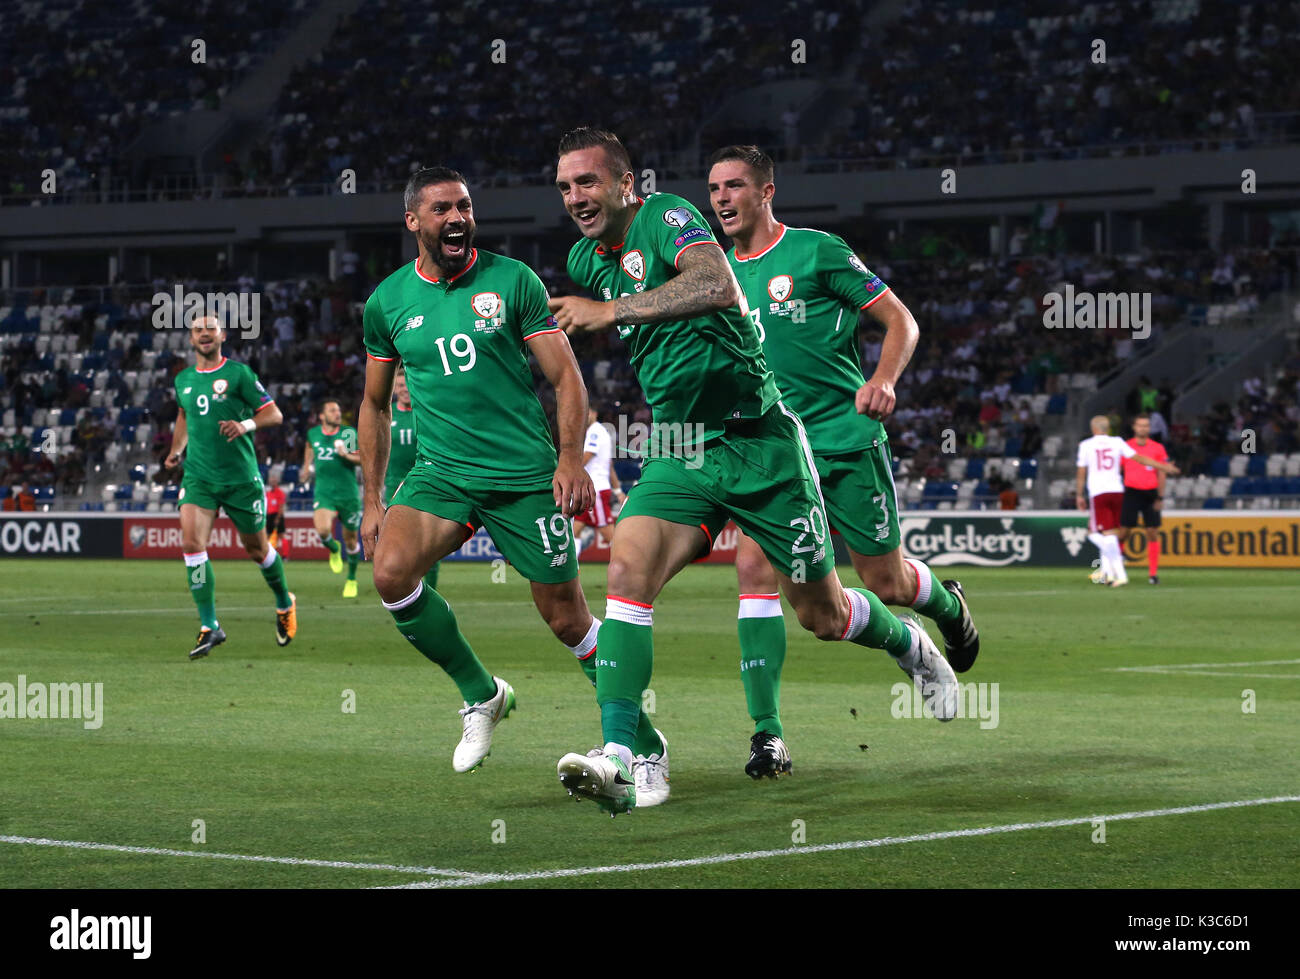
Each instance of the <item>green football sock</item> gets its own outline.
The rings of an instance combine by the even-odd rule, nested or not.
[[[662,742],[654,727],[653,723],[644,710],[640,709],[633,743],[629,745],[636,755],[648,755],[662,752]],[[597,686],[596,654],[595,653],[577,661],[593,687]]]
[[[847,588],[852,608],[851,620],[843,638],[861,645],[884,650],[897,659],[911,650],[912,635],[903,624],[880,600],[873,592],[863,588]]]
[[[339,542],[329,534],[319,535],[322,545],[326,547],[331,553],[338,553],[341,546]]]
[[[347,580],[351,581],[355,581],[357,576],[357,570],[361,555],[360,545],[358,544],[356,550],[347,552]]]
[[[742,597],[738,629],[741,654],[741,673],[749,714],[755,723],[755,733],[764,732],[783,738],[783,730],[779,715],[781,675],[786,651],[786,631],[778,597]]]
[[[961,606],[956,596],[943,587],[939,580],[924,562],[909,558],[904,560],[917,575],[916,598],[911,606],[915,610],[932,619],[942,628],[956,623],[961,617]]]
[[[205,552],[195,555],[186,555],[186,566],[187,582],[199,613],[202,628],[215,629],[218,624],[215,608],[215,589],[213,567]]]
[[[448,674],[459,689],[462,699],[471,704],[486,701],[496,695],[496,685],[491,674],[485,669],[460,631],[454,614],[443,597],[432,589],[422,586],[415,600],[399,608],[393,608],[386,603],[399,631],[419,651]]]
[[[288,610],[293,603],[288,591],[282,558],[274,548],[268,548],[269,563],[260,565],[260,570],[262,575],[274,594],[277,610]]]
[[[436,589],[438,580],[439,563],[435,563],[424,576],[425,585],[432,589]]]
[[[607,616],[600,628],[597,661],[597,700],[601,708],[604,741],[631,747],[635,744],[641,711],[640,706],[643,691],[648,688],[653,666],[653,646],[650,608],[610,598],[608,603]],[[621,621],[619,615],[636,621]]]

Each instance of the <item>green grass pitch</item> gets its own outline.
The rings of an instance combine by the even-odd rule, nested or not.
[[[655,720],[670,740],[673,794],[669,804],[611,820],[590,803],[575,804],[557,784],[555,761],[600,740],[594,694],[568,652],[549,635],[517,574],[498,584],[488,564],[444,564],[441,587],[486,666],[515,685],[520,707],[496,732],[492,756],[476,774],[454,775],[450,756],[461,730],[453,684],[398,636],[362,568],[360,599],[346,602],[325,563],[290,562],[287,572],[299,602],[299,637],[284,650],[274,644],[270,594],[249,561],[216,564],[218,612],[230,640],[205,661],[186,660],[197,622],[179,562],[0,561],[0,682],[103,682],[103,727],[88,731],[79,720],[0,718],[0,885],[7,887],[361,887],[398,885],[692,887],[1294,887],[1300,884],[1300,801],[1202,810],[1207,804],[1300,796],[1300,679],[1295,572],[1166,570],[1158,587],[1098,588],[1078,570],[959,570],[984,640],[980,660],[962,681],[998,685],[998,724],[893,717],[893,685],[907,678],[880,652],[806,637],[790,612],[782,714],[795,765],[792,778],[755,783],[743,775],[750,731],[739,677],[734,572],[730,567],[691,567],[656,602]],[[592,610],[603,614],[603,565],[582,571]],[[1193,811],[1092,824],[1092,817],[1186,807]],[[104,844],[110,849],[38,845],[36,839]],[[355,692],[355,713],[343,712],[344,691]]]

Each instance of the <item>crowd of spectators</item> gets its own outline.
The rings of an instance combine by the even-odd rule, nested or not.
[[[432,151],[479,184],[547,179],[558,135],[578,122],[597,122],[618,131],[643,166],[667,166],[703,132],[709,145],[736,137],[762,142],[783,159],[875,159],[888,166],[927,165],[935,160],[1071,158],[1138,142],[1179,142],[1182,148],[1216,149],[1246,146],[1262,137],[1300,140],[1300,82],[1289,53],[1300,39],[1300,3],[1195,2],[1191,0],[1116,0],[1072,7],[1032,0],[973,9],[963,0],[911,0],[893,22],[866,26],[867,0],[814,9],[800,2],[632,3],[613,16],[596,0],[537,0],[512,6],[504,19],[495,0],[429,7],[388,0],[367,0],[336,28],[327,47],[293,72],[278,93],[271,130],[256,146],[220,161],[228,191],[335,183],[348,168],[362,181],[399,182]],[[124,153],[146,124],[170,115],[217,108],[237,81],[314,6],[314,0],[259,5],[248,0],[134,0],[118,6],[83,0],[0,7],[0,190],[17,198],[39,192],[41,171],[53,167],[64,191],[113,177],[139,181],[148,175],[126,173]],[[748,86],[799,78],[839,86],[846,95],[831,113],[817,100],[739,125],[717,114],[726,97]],[[206,42],[206,62],[195,63],[191,40]],[[1105,41],[1104,61],[1093,40]]]
[[[793,0],[758,5],[737,0],[695,5],[641,2],[620,7],[616,17],[600,0],[540,0],[512,7],[508,20],[495,17],[493,0],[471,0],[451,6],[420,6],[393,0],[372,0],[339,26],[329,47],[293,73],[279,96],[276,130],[252,156],[251,173],[276,187],[335,182],[346,167],[366,181],[403,181],[415,166],[440,163],[457,167],[477,186],[500,181],[551,180],[558,137],[581,122],[594,122],[618,132],[640,165],[654,166],[693,143],[702,123],[719,108],[719,95],[773,80],[826,75],[832,66],[846,64],[865,2],[849,0],[828,13]],[[803,39],[809,53],[801,61],[792,58],[791,38]],[[764,134],[769,142],[784,138],[779,117]]]
[[[1076,5],[1041,2],[1002,3],[973,8],[966,0],[911,0],[896,21],[862,41],[865,49],[855,61],[855,104],[848,124],[831,132],[826,146],[808,152],[835,158],[880,158],[885,166],[921,165],[921,161],[975,159],[991,162],[1077,158],[1102,147],[1180,140],[1184,148],[1215,149],[1247,146],[1260,137],[1262,115],[1288,113],[1279,135],[1300,138],[1300,75],[1294,69],[1291,52],[1300,40],[1300,4],[1180,0],[1124,0]]]
[[[1136,342],[1126,330],[1052,331],[1043,325],[1043,296],[1070,283],[1078,290],[1152,292],[1153,336],[1217,300],[1254,305],[1295,279],[1295,253],[1242,251],[1219,256],[1194,254],[1018,256],[1005,259],[877,260],[864,256],[918,318],[921,340],[897,388],[898,408],[887,424],[895,456],[914,457],[913,474],[940,476],[953,451],[965,456],[1036,458],[1044,444],[1044,411],[1063,411],[1068,379],[1082,374],[1099,379],[1131,353]],[[109,304],[71,304],[58,329],[75,336],[69,350],[94,351],[101,322],[123,341],[92,369],[75,370],[64,355],[42,354],[35,334],[25,333],[0,349],[0,411],[12,413],[15,431],[0,450],[0,486],[28,482],[66,492],[82,484],[118,436],[117,413],[125,410],[152,428],[148,448],[155,463],[165,457],[177,412],[170,379],[192,359],[187,346],[155,346],[147,297],[167,284],[119,286]],[[227,352],[251,366],[274,393],[286,422],[256,435],[259,458],[270,464],[301,462],[306,429],[314,425],[322,398],[336,398],[354,419],[366,370],[359,303],[350,283],[311,280],[259,283],[246,276],[234,285],[262,293],[261,336],[250,341],[231,335]],[[575,336],[572,341],[594,402],[611,419],[621,414],[630,422],[649,422],[651,415],[616,333]],[[1208,453],[1252,425],[1282,451],[1294,440],[1294,403],[1248,397],[1234,410],[1224,406],[1204,422],[1200,436]],[[39,408],[76,413],[70,441],[53,456],[20,432]],[[883,332],[864,314],[859,337],[866,375],[879,359]],[[1171,393],[1146,385],[1136,392],[1130,410],[1158,408],[1167,414]],[[555,263],[537,269],[553,295],[577,290]],[[553,420],[554,395],[538,374],[538,394]],[[127,382],[133,371],[153,373],[145,383]]]
[[[236,80],[268,53],[308,6],[307,0],[267,3],[250,0],[132,0],[109,4],[96,0],[44,0],[40,3],[0,3],[0,192],[17,198],[42,193],[42,171],[55,170],[58,193],[69,192],[114,179],[131,180],[124,153],[146,125],[172,115],[217,108]],[[204,42],[201,62],[192,43],[198,38]]]
[[[1235,399],[1216,403],[1204,414],[1189,424],[1174,426],[1173,437],[1183,448],[1189,471],[1193,474],[1208,472],[1215,457],[1239,455],[1243,452],[1254,455],[1288,454],[1300,452],[1300,345],[1293,345],[1282,363],[1267,375],[1246,379]]]

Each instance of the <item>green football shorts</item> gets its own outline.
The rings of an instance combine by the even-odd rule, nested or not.
[[[731,423],[726,434],[708,441],[692,455],[651,457],[643,466],[641,478],[631,490],[618,519],[641,515],[701,528],[708,537],[709,550],[729,518],[758,543],[776,570],[798,581],[817,581],[834,569],[834,553],[829,539],[827,519],[813,456],[802,425],[795,414],[780,403],[760,418]]]
[[[335,511],[343,527],[353,531],[359,530],[363,511],[361,502],[359,498],[340,498],[325,496],[314,499],[313,509],[326,509]]]
[[[846,544],[855,552],[868,556],[884,555],[898,549],[901,541],[890,449],[887,440],[882,440],[880,444],[849,455],[814,457],[831,529],[841,534]]]
[[[218,485],[187,475],[182,478],[182,484],[178,497],[178,505],[190,504],[212,511],[224,510],[241,533],[255,533],[265,528],[265,491],[260,479],[229,485]]]
[[[574,554],[571,522],[555,504],[551,487],[518,490],[468,489],[433,473],[424,462],[418,462],[405,477],[388,506],[407,506],[467,526],[467,540],[480,525],[487,530],[498,550],[527,580],[545,584],[567,582],[578,576],[578,562]]]

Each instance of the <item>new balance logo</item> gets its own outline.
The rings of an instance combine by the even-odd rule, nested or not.
[[[404,328],[406,330],[412,330],[421,326],[425,317],[421,315],[410,317],[406,322]]]

